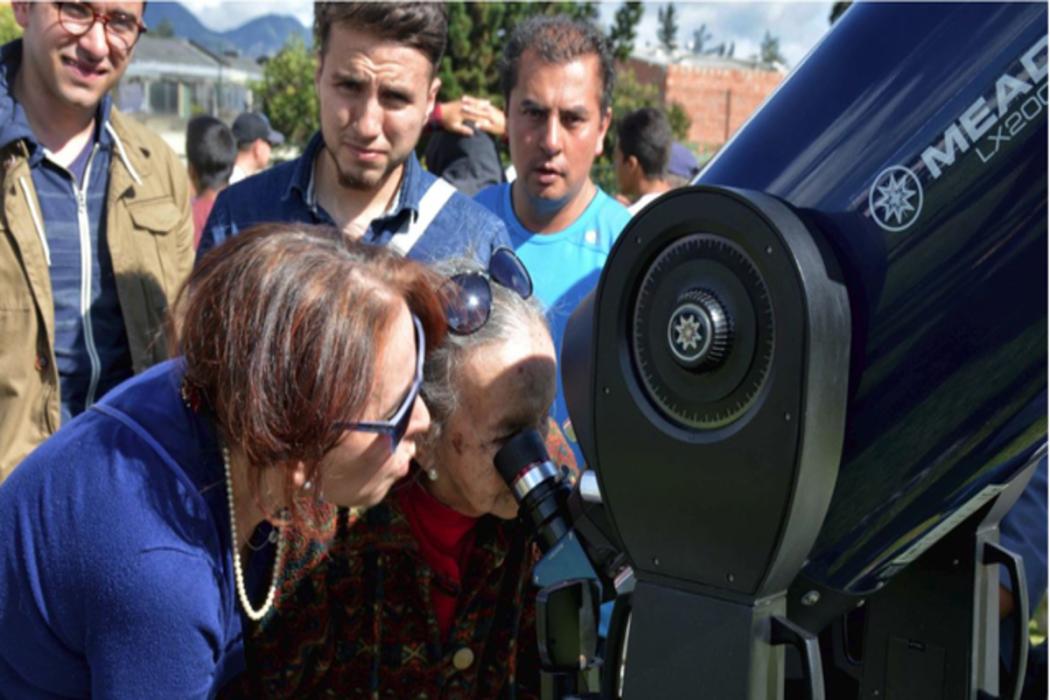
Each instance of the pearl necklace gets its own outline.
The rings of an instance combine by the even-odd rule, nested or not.
[[[277,549],[274,560],[271,584],[262,607],[258,610],[254,609],[247,595],[244,583],[244,578],[239,550],[234,499],[234,493],[228,448],[224,445],[222,449],[231,532],[233,553],[233,559],[236,589],[242,607],[248,617],[253,621],[257,622],[265,616],[273,606],[277,587],[278,576],[285,545],[280,529],[277,529]]]

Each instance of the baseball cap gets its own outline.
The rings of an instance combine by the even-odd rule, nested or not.
[[[690,150],[680,142],[674,142],[672,145],[667,168],[668,173],[685,179],[690,180],[698,173],[700,168],[697,160]]]
[[[279,132],[273,130],[266,116],[260,113],[246,112],[239,115],[233,122],[232,131],[238,146],[253,142],[258,139],[262,139],[273,145],[281,145],[284,141],[284,136]]]

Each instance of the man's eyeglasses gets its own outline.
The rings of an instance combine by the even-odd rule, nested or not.
[[[444,286],[442,296],[445,301],[446,313],[449,331],[459,335],[469,335],[481,329],[489,319],[492,305],[491,280],[515,292],[524,300],[532,296],[533,288],[531,277],[520,258],[509,248],[501,247],[492,252],[487,272],[479,270],[452,275]]]
[[[389,437],[391,453],[395,450],[406,433],[412,417],[415,402],[420,392],[423,379],[423,370],[426,347],[424,330],[421,321],[413,314],[413,320],[416,336],[417,362],[415,377],[394,416],[389,421],[366,421],[338,423],[335,427],[347,430],[354,430],[384,434]]]
[[[96,22],[102,23],[107,39],[111,46],[120,51],[130,51],[143,33],[147,31],[145,25],[134,15],[118,11],[107,13],[98,12],[90,5],[79,2],[56,2],[59,22],[65,31],[73,37],[80,37],[89,32]]]

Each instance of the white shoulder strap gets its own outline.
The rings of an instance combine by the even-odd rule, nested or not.
[[[442,178],[436,178],[421,198],[419,205],[418,217],[414,221],[410,219],[408,225],[394,235],[389,243],[390,247],[403,256],[409,252],[426,230],[448,200],[456,191],[454,186]]]

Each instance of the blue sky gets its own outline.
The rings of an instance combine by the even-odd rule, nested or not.
[[[779,38],[782,51],[791,67],[796,65],[827,29],[831,2],[724,2],[677,2],[679,43],[684,44],[691,39],[694,30],[705,24],[713,44],[735,42],[735,57],[746,58],[756,53],[766,30]],[[184,4],[190,8],[206,26],[219,31],[233,28],[253,17],[271,12],[294,15],[308,27],[312,19],[312,3],[307,0],[184,0]],[[656,43],[657,13],[662,3],[647,1],[639,30],[639,41]],[[600,7],[602,25],[610,25],[619,2],[601,2]]]

